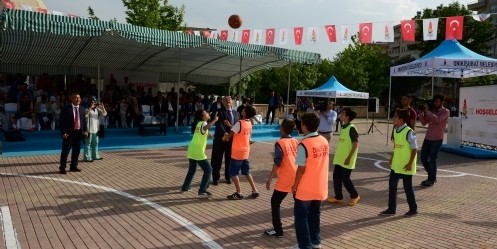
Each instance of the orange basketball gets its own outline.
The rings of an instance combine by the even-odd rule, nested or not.
[[[241,27],[242,23],[241,17],[238,15],[234,14],[229,17],[228,22],[229,26],[234,29],[237,29]]]

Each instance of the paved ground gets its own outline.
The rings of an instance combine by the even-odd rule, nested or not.
[[[0,237],[0,248],[5,248],[5,242],[16,244],[11,232],[15,231],[20,248],[248,248],[287,248],[297,243],[292,225],[292,199],[288,197],[283,202],[282,209],[285,237],[277,239],[263,237],[262,231],[270,227],[270,197],[272,192],[263,187],[271,166],[273,144],[264,142],[253,144],[251,156],[252,171],[261,195],[260,199],[248,199],[240,201],[227,201],[226,196],[234,191],[234,185],[221,184],[210,188],[215,197],[208,199],[198,199],[196,193],[200,177],[199,171],[194,179],[194,187],[191,192],[180,193],[179,189],[187,170],[184,148],[134,151],[103,152],[104,160],[91,163],[80,163],[81,173],[57,174],[58,156],[33,156],[0,158],[0,204],[2,208],[4,237]],[[409,220],[400,216],[408,209],[403,191],[399,190],[398,215],[390,218],[378,217],[378,213],[387,208],[388,174],[385,161],[391,151],[391,144],[386,146],[386,136],[376,133],[360,136],[360,151],[357,170],[351,175],[362,198],[359,204],[353,207],[323,204],[321,218],[322,242],[323,248],[497,248],[497,161],[471,159],[441,152],[439,163],[439,181],[432,189],[415,188],[420,215]],[[413,178],[416,185],[425,179],[424,172],[420,167],[419,174]],[[418,128],[418,139],[421,144],[425,131]],[[247,181],[242,181],[242,188],[248,195],[249,187]],[[370,126],[361,123],[359,130],[364,133]],[[377,124],[382,131],[387,129],[385,124]],[[12,227],[8,223],[9,212],[12,220]],[[334,150],[337,135],[331,145]]]

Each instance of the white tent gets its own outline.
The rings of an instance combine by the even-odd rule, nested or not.
[[[297,90],[297,96],[313,97],[332,98],[348,98],[365,99],[369,99],[369,93],[352,91],[344,86],[339,82],[337,80],[333,75],[328,81],[319,87],[309,90]]]
[[[417,76],[432,77],[432,97],[433,95],[433,87],[434,77],[455,78],[461,79],[488,75],[497,74],[497,60],[489,57],[483,56],[470,50],[462,45],[456,40],[445,40],[437,47],[429,53],[422,57],[412,62],[391,67],[390,72],[389,103],[388,113],[390,113],[391,97],[391,76]],[[387,135],[387,145],[389,138]],[[389,130],[389,121],[387,127]]]

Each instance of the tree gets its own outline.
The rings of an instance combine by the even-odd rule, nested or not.
[[[379,97],[383,90],[389,86],[389,75],[390,59],[381,46],[373,44],[360,44],[356,36],[352,37],[353,43],[336,55],[333,65],[333,75],[345,86],[355,91],[369,92],[370,96],[374,96]]]
[[[125,12],[127,16],[126,20],[129,24],[158,29],[174,31],[183,30],[182,24],[184,15],[184,5],[178,8],[169,4],[167,0],[157,0],[123,0],[123,4],[127,9]]]
[[[434,9],[424,9],[422,15],[414,17],[418,20],[417,22],[416,37],[417,43],[412,45],[412,48],[420,50],[422,56],[430,52],[442,42],[445,38],[446,18],[442,17],[457,16],[465,16],[464,21],[463,39],[459,42],[463,45],[476,53],[488,55],[489,49],[489,42],[493,40],[496,30],[493,25],[490,18],[483,22],[479,22],[468,16],[472,14],[472,11],[467,9],[465,5],[463,5],[458,2],[453,2],[447,6],[441,5]],[[423,24],[421,19],[432,18],[436,18],[439,17],[437,40],[431,41],[423,41]]]
[[[88,6],[87,13],[88,11],[89,18],[95,20],[99,20],[99,18],[95,15],[94,11],[91,6]]]

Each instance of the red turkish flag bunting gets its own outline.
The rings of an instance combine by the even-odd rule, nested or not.
[[[207,38],[209,38],[211,35],[211,31],[209,30],[203,30],[202,33],[203,36]]]
[[[401,22],[401,30],[402,36],[404,41],[415,41],[416,20],[404,20],[402,21]]]
[[[456,39],[457,40],[462,40],[464,23],[464,16],[455,16],[453,17],[447,17],[446,20],[446,40]]]
[[[228,38],[228,30],[221,30],[220,35],[220,40],[226,41]]]
[[[2,0],[2,3],[5,8],[10,9],[15,9],[15,3],[12,2],[8,0]]]
[[[266,37],[266,43],[264,44],[268,45],[272,45],[274,44],[275,34],[275,28],[269,28],[271,29],[266,29],[266,34],[265,39]]]
[[[359,39],[360,43],[371,43],[372,41],[372,23],[360,23],[359,26]]]
[[[294,27],[294,37],[295,43],[296,45],[300,45],[302,44],[303,28],[304,27]]]
[[[242,33],[241,43],[248,44],[250,40],[250,30],[243,30]]]
[[[194,34],[193,30],[189,29],[190,30],[187,30],[184,32],[190,35],[193,35]]]
[[[48,14],[48,10],[46,9],[41,8],[37,8],[37,12],[41,13]]]
[[[335,25],[326,25],[325,27],[325,31],[328,37],[330,42],[336,42],[336,30]]]

